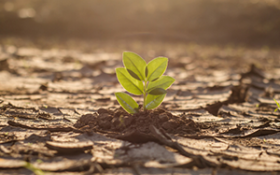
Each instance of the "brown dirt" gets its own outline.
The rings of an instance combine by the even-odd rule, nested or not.
[[[74,124],[74,127],[81,128],[89,128],[94,131],[104,131],[102,132],[110,131],[114,131],[120,134],[131,132],[136,130],[140,132],[148,134],[150,133],[149,126],[152,125],[156,126],[157,128],[161,128],[165,130],[169,133],[176,134],[183,130],[185,134],[186,133],[191,133],[191,134],[199,132],[199,126],[193,120],[189,119],[184,116],[176,116],[172,114],[166,110],[160,108],[150,111],[140,111],[139,113],[132,115],[126,112],[122,108],[118,108],[114,111],[101,108],[96,112],[98,113],[82,115],[80,119]]]
[[[228,48],[182,44],[150,43],[133,42],[128,46],[116,40],[114,44],[126,46],[112,51],[98,49],[88,53],[71,49],[44,49],[7,45],[3,45],[0,50],[0,172],[8,174],[31,174],[26,162],[30,162],[32,166],[43,171],[47,174],[91,174],[95,173],[112,174],[168,174],[172,173],[211,174],[252,174],[256,173],[269,174],[275,171],[280,171],[280,137],[279,112],[274,112],[276,105],[272,98],[280,100],[280,67],[279,50],[256,49],[235,47]],[[122,66],[121,57],[122,51],[128,49],[138,53],[149,60],[157,56],[162,55],[170,58],[166,74],[175,78],[176,82],[168,90],[167,96],[160,107],[151,111],[141,111],[137,114],[132,115],[125,112],[117,102],[114,93],[124,91],[117,81],[114,68]],[[141,104],[141,98],[135,96],[136,101]]]

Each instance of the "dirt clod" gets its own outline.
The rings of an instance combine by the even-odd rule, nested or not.
[[[125,126],[127,126],[131,125],[134,120],[135,119],[131,116],[124,116],[123,119]]]
[[[168,115],[164,113],[160,114],[158,117],[160,122],[166,122],[168,119]]]
[[[179,126],[179,123],[173,119],[172,119],[168,120],[168,121],[163,123],[162,126],[164,129],[168,130],[172,130]]]
[[[86,125],[95,125],[95,124],[97,120],[97,115],[95,114],[84,114],[86,115],[82,115],[80,119],[79,117],[79,119],[74,125],[74,127],[79,128],[80,128]]]
[[[101,128],[106,129],[110,129],[111,125],[112,117],[110,114],[106,113],[101,113],[100,115],[99,113],[98,120],[98,124]]]
[[[97,111],[99,115],[102,114],[109,114],[110,112],[110,111],[104,108],[99,108],[101,109],[97,109],[99,110]]]

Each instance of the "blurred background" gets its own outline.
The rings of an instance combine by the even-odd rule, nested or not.
[[[12,36],[15,37],[36,38],[40,37],[69,39],[74,38],[89,40],[105,40],[128,39],[176,41],[200,43],[213,44],[238,44],[262,46],[276,46],[280,44],[280,0],[143,0],[139,1],[127,0],[119,0],[115,1],[107,0],[46,0],[0,0],[0,37],[4,38]]]

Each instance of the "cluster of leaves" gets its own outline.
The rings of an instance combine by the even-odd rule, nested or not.
[[[150,110],[155,108],[159,106],[163,100],[166,94],[166,89],[172,85],[175,80],[169,76],[163,76],[168,64],[168,58],[164,57],[158,57],[152,60],[147,64],[144,59],[135,53],[131,52],[123,52],[123,60],[124,68],[116,68],[116,72],[118,80],[123,87],[130,93],[136,95],[143,95],[143,106],[144,110]],[[129,113],[135,113],[139,112],[139,106],[135,100],[129,95],[121,92],[114,93],[118,101],[123,108]]]
[[[278,108],[275,109],[275,111],[276,113],[278,109],[280,112],[280,104],[274,99],[275,102]]]

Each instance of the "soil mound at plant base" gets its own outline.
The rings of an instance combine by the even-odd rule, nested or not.
[[[125,111],[121,108],[119,108],[113,111],[108,109],[100,108],[97,113],[83,115],[73,126],[80,129],[87,129],[95,131],[109,132],[113,132],[121,134],[128,133],[135,131],[146,134],[150,133],[149,125],[153,125],[158,128],[163,130],[168,133],[173,134],[185,133],[186,134],[194,134],[200,130],[199,124],[195,123],[193,120],[189,119],[184,115],[180,116],[176,116],[166,110],[162,108],[158,108],[154,110],[148,111],[141,111],[135,114],[130,114]]]

